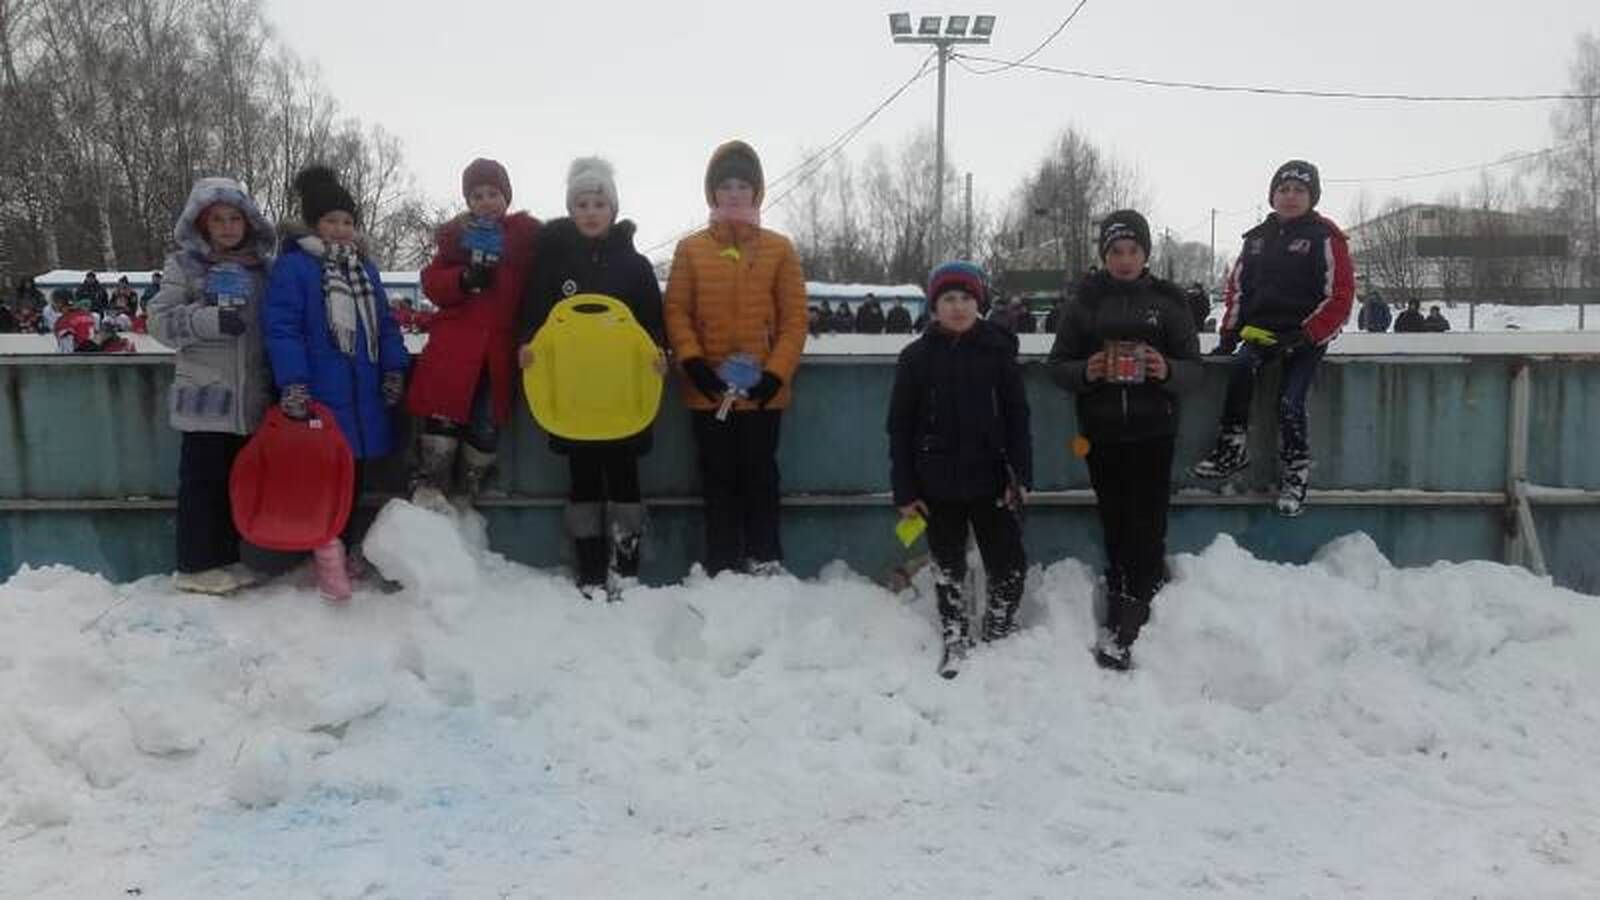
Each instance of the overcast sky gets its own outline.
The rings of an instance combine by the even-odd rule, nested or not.
[[[796,4],[717,2],[414,2],[266,0],[267,14],[289,46],[316,65],[344,110],[398,134],[421,189],[439,201],[459,200],[459,172],[473,156],[488,155],[507,164],[518,206],[543,217],[564,214],[564,176],[572,157],[599,152],[616,164],[622,214],[638,222],[642,250],[705,218],[701,184],[707,155],[717,143],[737,136],[755,145],[771,180],[856,122],[914,72],[927,48],[892,44],[886,14],[993,13],[999,18],[992,45],[969,51],[1011,60],[1033,48],[1069,14],[1076,1],[921,5],[825,0]],[[1321,210],[1344,223],[1361,185],[1325,183],[1338,178],[1374,179],[1477,164],[1549,145],[1552,103],[1426,104],[1229,95],[1111,84],[1018,70],[979,78],[952,64],[948,81],[947,153],[959,171],[972,171],[979,198],[1007,198],[1063,126],[1074,125],[1140,172],[1153,228],[1205,242],[1214,206],[1220,255],[1264,208],[1267,179],[1280,161],[1300,155],[1318,164],[1325,180]],[[1584,0],[1467,4],[1454,0],[1352,0],[1324,3],[1091,0],[1070,26],[1031,62],[1115,74],[1244,85],[1426,94],[1548,93],[1566,90],[1577,33],[1600,30],[1600,3]],[[892,148],[934,120],[936,84],[931,76],[915,84],[846,150],[857,161],[876,142]],[[1470,190],[1478,175],[1365,184],[1376,201],[1395,194],[1429,201],[1446,189]],[[767,224],[786,228],[780,210],[768,213]]]

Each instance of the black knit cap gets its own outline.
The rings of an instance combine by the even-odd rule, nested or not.
[[[340,184],[334,171],[326,166],[312,165],[301,170],[296,176],[293,183],[295,190],[300,195],[302,219],[306,225],[314,228],[319,220],[329,212],[338,211],[348,212],[356,221],[360,221],[359,209],[350,193]]]
[[[1282,164],[1276,171],[1269,186],[1268,205],[1280,184],[1287,181],[1297,181],[1305,185],[1310,195],[1311,207],[1315,207],[1320,199],[1320,175],[1316,166],[1308,161],[1297,159],[1292,159]]]
[[[1142,214],[1130,209],[1124,209],[1107,214],[1101,221],[1098,244],[1100,258],[1103,260],[1108,253],[1113,242],[1120,239],[1132,239],[1140,246],[1148,257],[1151,252],[1151,240],[1148,222]]]

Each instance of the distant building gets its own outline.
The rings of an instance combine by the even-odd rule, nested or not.
[[[1514,213],[1434,204],[1402,205],[1348,229],[1356,269],[1393,304],[1415,298],[1425,302],[1445,301],[1535,303],[1577,302],[1583,298],[1580,265],[1572,256],[1570,239],[1554,214],[1537,212]]]

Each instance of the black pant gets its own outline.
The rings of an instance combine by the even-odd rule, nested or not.
[[[1086,457],[1102,526],[1111,589],[1117,592],[1119,581],[1127,594],[1147,604],[1165,580],[1165,543],[1169,506],[1171,469],[1174,453],[1174,437],[1119,443],[1095,443]]]
[[[238,562],[240,537],[233,523],[229,493],[229,477],[234,460],[245,443],[245,437],[228,433],[206,432],[184,432],[181,437],[177,513],[177,545],[178,571],[186,573],[194,573]]]
[[[929,550],[941,580],[958,586],[967,575],[966,547],[969,526],[976,541],[991,590],[997,585],[1015,582],[1020,596],[1020,579],[1026,568],[1026,558],[1023,546],[1020,516],[1015,510],[997,504],[995,498],[972,501],[928,501],[927,534]],[[963,611],[951,607],[945,591],[939,593],[941,617],[946,621],[963,617]]]
[[[779,536],[779,473],[776,457],[781,421],[781,410],[732,411],[725,421],[717,421],[712,411],[695,411],[692,416],[705,509],[706,552],[703,562],[709,574],[739,567],[745,558],[757,562],[781,560],[783,556]]]
[[[642,495],[639,478],[637,451],[631,446],[624,443],[615,445],[575,446],[567,451],[570,474],[569,498],[573,503],[590,502],[639,503]]]

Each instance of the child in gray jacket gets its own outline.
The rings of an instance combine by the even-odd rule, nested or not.
[[[239,561],[239,536],[233,524],[228,481],[233,461],[271,402],[271,380],[263,347],[259,312],[276,236],[273,228],[238,182],[224,178],[204,178],[196,182],[173,231],[179,249],[167,258],[159,291],[149,304],[149,333],[177,352],[175,375],[169,399],[169,421],[181,434],[177,519],[178,571],[176,586],[186,591],[224,595],[254,582],[258,577]]]

